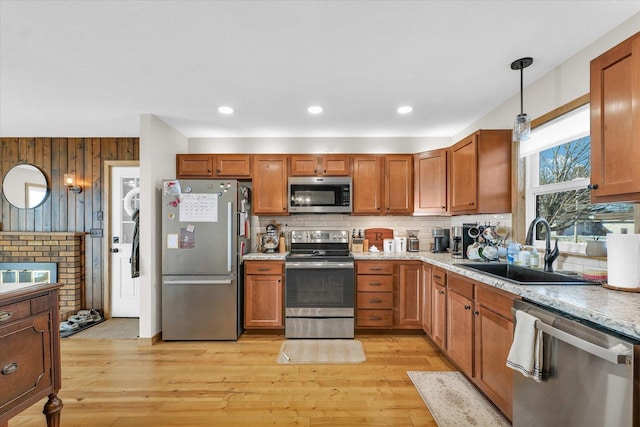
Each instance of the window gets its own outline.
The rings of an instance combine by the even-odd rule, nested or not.
[[[562,251],[584,253],[585,242],[591,240],[606,240],[607,233],[615,232],[620,233],[625,229],[632,234],[634,230],[634,205],[626,203],[590,204],[590,193],[587,187],[590,181],[589,105],[587,104],[532,130],[531,140],[521,142],[521,156],[526,158],[527,179],[526,192],[526,223],[530,224],[535,217],[540,216],[546,218],[551,227],[551,237],[565,243],[559,245]],[[545,239],[545,229],[540,225],[536,231],[536,240]]]

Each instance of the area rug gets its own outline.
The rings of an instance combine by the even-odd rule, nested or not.
[[[88,322],[80,325],[77,329],[60,331],[60,337],[62,338],[66,338],[71,336],[88,329],[101,323],[106,319],[100,319],[100,320],[92,322]]]
[[[431,372],[419,371],[409,371],[408,374],[439,427],[460,426],[502,426],[507,427],[511,425],[473,385],[459,372],[447,372],[435,371]]]
[[[137,339],[139,331],[139,318],[111,318],[99,324],[94,324],[95,326],[81,331],[69,338],[71,339]]]
[[[356,340],[337,339],[301,339],[299,340],[286,340],[282,345],[277,360],[277,364],[311,364],[315,363],[320,364],[352,364],[365,362],[366,358],[363,347],[360,341]]]

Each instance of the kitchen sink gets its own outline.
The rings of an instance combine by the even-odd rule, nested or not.
[[[467,264],[455,264],[458,266],[479,272],[510,282],[521,285],[594,285],[599,283],[583,279],[576,276],[554,272],[548,272],[511,264],[497,263],[472,263]]]

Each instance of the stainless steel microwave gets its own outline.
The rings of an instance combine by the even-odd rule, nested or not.
[[[289,213],[352,213],[352,177],[290,177],[288,181],[288,209]]]

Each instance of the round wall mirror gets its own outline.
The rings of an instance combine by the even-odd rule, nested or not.
[[[46,178],[42,171],[33,165],[21,164],[13,167],[5,176],[3,180],[2,190],[5,197],[9,203],[15,207],[23,209],[28,208],[34,208],[42,204],[45,200],[49,192]]]

